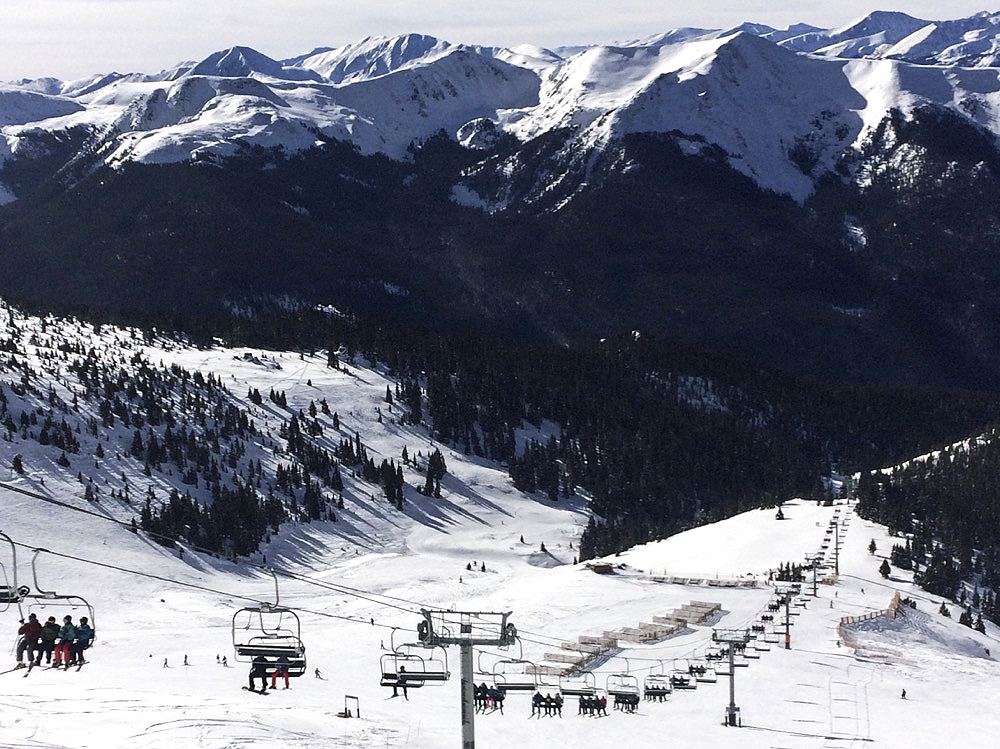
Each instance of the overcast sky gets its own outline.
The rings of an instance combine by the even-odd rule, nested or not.
[[[276,59],[291,57],[321,46],[337,46],[372,35],[393,35],[411,32],[428,34],[453,42],[511,46],[522,43],[550,46],[584,43],[603,43],[645,36],[681,26],[724,28],[750,20],[781,28],[800,21],[827,28],[845,25],[876,9],[902,11],[929,21],[964,17],[985,9],[978,0],[902,0],[890,6],[855,0],[833,3],[816,0],[718,0],[712,3],[651,0],[515,0],[457,2],[453,0],[387,0],[372,2],[333,0],[0,0],[0,81],[47,76],[70,79],[98,72],[156,72],[184,60],[200,60],[217,50],[244,44]]]

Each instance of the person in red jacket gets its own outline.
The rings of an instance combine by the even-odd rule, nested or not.
[[[36,650],[39,650],[38,643],[41,633],[42,628],[35,614],[31,612],[27,622],[21,619],[21,625],[18,631],[20,638],[17,645],[17,664],[16,668],[22,668],[26,666],[22,659],[27,651],[29,663],[34,660]]]

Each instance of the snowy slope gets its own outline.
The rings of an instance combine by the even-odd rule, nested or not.
[[[247,666],[234,662],[232,622],[238,608],[274,599],[274,582],[257,567],[264,556],[237,562],[160,546],[107,519],[128,520],[137,509],[107,495],[126,478],[142,493],[148,482],[163,490],[157,474],[145,478],[138,463],[122,455],[130,429],[112,430],[105,460],[89,463],[95,438],[85,429],[78,435],[83,449],[69,470],[58,467],[52,450],[26,440],[0,441],[0,529],[16,542],[17,567],[8,544],[0,542],[4,580],[85,598],[94,607],[98,638],[82,671],[0,672],[0,741],[4,746],[90,749],[377,746],[427,748],[459,745],[458,652],[447,654],[451,679],[441,686],[412,689],[406,702],[378,686],[381,658],[394,643],[412,642],[421,607],[510,612],[522,642],[510,652],[479,648],[476,681],[486,681],[511,657],[548,663],[563,643],[648,622],[696,600],[719,603],[721,612],[660,642],[621,643],[589,667],[602,689],[619,673],[641,685],[648,675],[684,668],[712,648],[712,627],[741,628],[759,623],[774,595],[766,580],[777,565],[824,551],[818,596],[792,608],[790,650],[774,644],[736,671],[736,694],[744,728],[720,725],[729,694],[724,680],[673,693],[667,702],[642,702],[634,715],[610,709],[608,717],[580,717],[571,698],[562,717],[531,717],[527,695],[511,694],[501,713],[474,716],[480,746],[619,746],[623,735],[636,746],[761,747],[818,748],[872,743],[889,747],[989,746],[1000,725],[987,700],[1000,678],[996,629],[981,635],[937,614],[939,603],[913,588],[904,572],[883,579],[876,570],[894,541],[882,528],[854,516],[851,506],[795,501],[783,505],[784,521],[769,511],[754,511],[608,558],[615,574],[598,575],[572,561],[586,514],[574,501],[554,503],[517,492],[498,468],[443,448],[449,471],[439,501],[409,492],[401,514],[349,476],[339,520],[284,527],[261,550],[279,574],[280,602],[297,611],[309,660],[307,675],[265,697],[241,691]],[[329,369],[323,356],[223,348],[199,349],[120,330],[18,316],[14,321],[22,351],[3,355],[20,363],[0,376],[10,400],[22,369],[34,389],[67,397],[76,386],[52,345],[80,341],[127,364],[140,351],[151,363],[216,377],[245,408],[248,387],[286,391],[290,412],[322,397],[341,415],[343,434],[358,432],[374,455],[398,456],[404,446],[427,453],[433,446],[423,429],[375,417],[390,379],[362,363]],[[887,608],[895,591],[913,597],[918,607],[895,619],[879,617],[841,626],[844,617],[862,618]],[[84,611],[36,599],[23,606],[43,616],[83,615]],[[263,428],[275,429],[280,410],[267,401],[252,412]],[[18,607],[0,605],[0,624],[14,641]],[[100,489],[97,503],[85,503],[76,470]],[[360,700],[360,718],[337,718],[349,693]],[[11,453],[20,452],[28,469],[22,477],[9,470]],[[31,490],[71,506],[52,505],[7,488]],[[832,523],[837,525],[839,577],[833,577]],[[553,693],[559,686],[551,676],[540,688]],[[32,577],[32,548],[39,552]]]
[[[21,125],[81,111],[83,107],[79,104],[68,99],[9,86],[0,86],[0,127],[10,125]]]

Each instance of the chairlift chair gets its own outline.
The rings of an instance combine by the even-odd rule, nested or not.
[[[627,673],[616,673],[608,675],[606,685],[606,690],[609,695],[614,697],[627,696],[638,696],[640,693],[638,678],[634,675]]]
[[[674,669],[669,676],[669,681],[672,689],[692,690],[697,688],[697,683],[694,678],[690,675],[686,669]]]
[[[258,657],[279,659],[283,657],[288,660],[287,670],[290,677],[300,677],[306,672],[306,652],[301,636],[301,623],[297,614],[292,610],[279,604],[277,577],[271,569],[275,579],[275,603],[262,602],[255,606],[249,606],[239,609],[232,617],[232,636],[235,658],[238,662],[251,662]]]
[[[706,668],[704,671],[696,675],[696,681],[702,683],[716,683],[718,678],[716,668]]]
[[[645,677],[643,685],[643,695],[646,700],[663,699],[672,693],[672,687],[669,675],[662,674],[651,674]]]
[[[581,672],[577,674],[566,676],[560,676],[558,688],[561,693],[565,696],[594,696],[597,692],[595,675],[590,672]]]
[[[495,686],[509,691],[536,691],[543,686],[539,681],[537,665],[531,661],[520,659],[501,659],[494,664],[493,677]]]
[[[420,688],[426,683],[441,684],[450,678],[447,662],[447,650],[440,646],[429,648],[422,645],[404,644],[381,657],[381,686],[390,687],[404,686],[408,688]]]
[[[10,544],[11,550],[11,577],[8,578],[6,565],[0,561],[0,571],[2,575],[3,583],[0,587],[0,612],[6,611],[13,604],[18,604],[22,598],[31,591],[27,586],[18,586],[17,581],[16,548],[12,539],[4,533],[0,531],[0,539],[6,540]]]
[[[83,597],[73,594],[62,594],[42,588],[38,581],[37,568],[38,555],[49,550],[41,548],[35,548],[31,563],[33,580],[35,585],[35,592],[31,592],[29,586],[19,586],[16,592],[18,597],[17,602],[22,618],[26,617],[23,605],[27,603],[27,614],[35,613],[40,622],[44,618],[43,614],[48,613],[54,608],[64,614],[75,615],[80,618],[86,615],[94,632],[91,642],[92,645],[96,640],[97,623],[94,607]]]

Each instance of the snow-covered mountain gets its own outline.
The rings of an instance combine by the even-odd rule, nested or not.
[[[89,124],[104,140],[92,148],[111,164],[132,160],[158,163],[229,154],[242,145],[282,146],[295,151],[309,146],[320,136],[352,142],[364,152],[404,159],[408,146],[442,130],[452,137],[471,122],[484,119],[525,140],[564,126],[579,129],[573,150],[600,149],[607,141],[632,132],[673,133],[723,148],[731,165],[766,188],[802,200],[845,153],[858,148],[874,126],[895,108],[904,114],[925,103],[952,109],[993,132],[1000,132],[1000,80],[991,71],[1000,43],[1000,15],[983,13],[964,19],[931,22],[895,12],[876,12],[843,27],[826,30],[800,23],[781,30],[750,22],[731,29],[682,28],[616,45],[547,50],[526,45],[512,49],[460,45],[421,34],[372,38],[279,61],[246,47],[234,47],[156,74],[100,74],[80,81],[26,80],[5,85],[0,95],[0,125],[7,155],[29,133]]]

